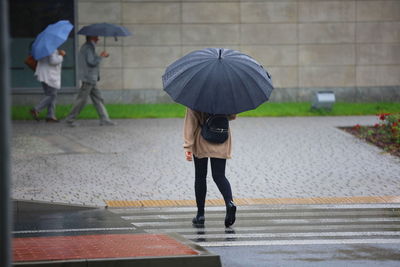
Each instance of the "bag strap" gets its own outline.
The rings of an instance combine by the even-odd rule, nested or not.
[[[203,123],[199,124],[202,126],[206,124],[207,124],[208,121],[213,117],[220,117],[224,116],[228,118],[229,115],[223,114],[219,114],[203,113],[206,114],[204,119]]]

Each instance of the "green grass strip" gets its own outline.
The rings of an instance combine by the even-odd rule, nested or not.
[[[311,110],[311,103],[297,103],[265,103],[254,110],[241,113],[240,116],[245,117],[272,117],[295,116],[339,116],[362,115],[375,115],[381,113],[396,113],[400,112],[400,103],[335,103],[331,111],[323,110]],[[111,118],[117,119],[150,118],[180,118],[184,117],[185,111],[185,107],[179,104],[107,104],[106,107]],[[30,106],[12,106],[12,120],[31,120],[32,118],[29,112]],[[78,118],[81,119],[97,119],[98,117],[93,105],[87,105],[82,111]],[[56,114],[57,118],[61,119],[65,118],[72,108],[72,105],[57,105],[57,109]],[[40,116],[44,118],[47,111],[42,111]]]

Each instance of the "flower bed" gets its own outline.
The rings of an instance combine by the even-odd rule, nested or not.
[[[342,129],[360,138],[381,148],[385,151],[400,158],[400,113],[392,114],[388,113],[378,114],[381,123],[378,123],[373,126],[366,126],[356,125],[352,127],[342,127]]]

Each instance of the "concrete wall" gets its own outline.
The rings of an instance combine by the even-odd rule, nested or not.
[[[313,92],[323,89],[335,90],[338,101],[400,101],[400,0],[394,0],[236,0],[163,0],[154,1],[146,0],[77,0],[79,27],[96,22],[108,22],[124,25],[135,34],[130,37],[122,38],[115,42],[112,38],[108,38],[106,47],[111,56],[102,63],[102,79],[99,85],[104,91],[107,102],[164,102],[169,100],[162,90],[161,76],[168,65],[178,58],[193,50],[208,47],[223,47],[240,50],[250,55],[260,62],[272,75],[276,89],[272,97],[272,101],[310,101]]]

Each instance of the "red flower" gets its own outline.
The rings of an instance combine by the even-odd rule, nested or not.
[[[383,113],[379,115],[379,119],[381,120],[385,120],[386,118],[386,116],[392,115],[389,113]]]
[[[362,127],[358,124],[353,127],[353,128],[357,130],[361,128]]]

